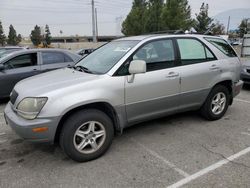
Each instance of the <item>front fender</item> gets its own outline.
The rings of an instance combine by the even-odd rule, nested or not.
[[[110,77],[110,79],[97,84],[88,85],[84,85],[81,87],[65,90],[58,91],[52,95],[48,95],[48,100],[41,112],[40,111],[39,117],[49,117],[62,116],[72,109],[85,105],[98,102],[105,102],[109,104],[115,108],[124,105],[124,78],[117,78],[119,77],[114,78]]]

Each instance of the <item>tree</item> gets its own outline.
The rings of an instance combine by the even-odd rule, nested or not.
[[[50,30],[48,25],[46,25],[45,28],[45,41],[47,45],[50,45],[51,43],[51,35]]]
[[[225,26],[222,24],[218,22],[214,23],[211,25],[211,33],[214,35],[221,35],[225,34]]]
[[[213,21],[213,19],[208,16],[208,11],[209,7],[208,4],[202,3],[199,14],[196,14],[196,20],[194,25],[194,29],[199,33],[203,33],[209,30],[211,25]]]
[[[145,30],[148,34],[149,33],[157,31],[160,31],[161,29],[161,15],[164,3],[164,0],[149,0],[148,5],[146,16]]]
[[[240,24],[238,28],[239,28],[239,34],[241,38],[244,36],[245,33],[246,35],[247,31],[247,25],[248,19],[243,19]]]
[[[161,16],[162,24],[162,28],[165,30],[178,30],[182,29],[183,30],[190,29],[192,25],[193,21],[191,18],[191,9],[189,5],[187,0],[167,0],[163,8]]]
[[[14,25],[10,25],[9,28],[9,33],[7,43],[10,45],[17,45],[18,43],[18,41],[16,31],[13,26]]]
[[[135,35],[139,35],[145,33],[145,22],[147,9],[147,5],[146,0],[134,0],[133,3],[132,8],[130,12],[125,20],[122,24],[122,33],[128,36]]]
[[[21,34],[18,34],[17,39],[17,43],[20,43],[22,41],[22,37]]]
[[[41,34],[41,28],[37,25],[33,28],[35,29],[31,31],[31,35],[30,36],[32,43],[36,46],[37,46],[41,43],[43,38]]]
[[[5,45],[6,37],[5,37],[2,25],[2,23],[0,20],[0,45],[4,46]]]

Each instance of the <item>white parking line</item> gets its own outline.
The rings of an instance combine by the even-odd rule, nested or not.
[[[159,159],[172,169],[174,169],[176,171],[181,175],[185,177],[191,176],[189,174],[179,168],[175,166],[176,165],[168,161],[163,157],[159,155],[159,154],[143,145],[143,144],[140,143],[136,140],[131,138],[130,140],[134,142],[136,144],[144,149],[148,152],[153,156]]]
[[[6,140],[0,140],[0,144],[2,144],[8,141]]]
[[[241,132],[241,134],[250,136],[250,133],[245,132]]]
[[[0,132],[0,136],[2,136],[6,134],[5,132]]]
[[[178,188],[206,174],[234,160],[250,152],[250,147],[247,148],[227,158],[220,161],[205,168],[201,170],[196,173],[185,178],[167,187],[168,188]]]
[[[250,101],[240,99],[236,98],[233,100],[240,102],[242,102],[250,104]]]

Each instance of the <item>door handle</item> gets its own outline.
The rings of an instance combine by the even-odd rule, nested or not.
[[[208,69],[213,70],[220,70],[220,66],[219,68],[218,66],[214,64]]]
[[[168,78],[174,78],[179,77],[179,73],[175,72],[169,72],[167,76],[165,77]]]

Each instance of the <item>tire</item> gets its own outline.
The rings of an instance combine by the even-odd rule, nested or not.
[[[219,119],[223,117],[227,110],[229,105],[230,96],[228,88],[222,85],[217,85],[212,89],[207,98],[200,111],[202,116],[206,119],[210,121],[218,120]],[[222,100],[221,101],[219,104],[219,101],[217,105],[216,99],[219,99],[214,97],[218,96],[219,94],[221,97],[221,99],[224,97],[226,101],[225,101],[224,105],[222,105],[221,104],[221,108],[218,108],[216,112],[216,107],[217,109],[216,104],[217,106],[221,103],[222,104]]]
[[[114,129],[113,124],[110,118],[106,114],[101,111],[93,109],[83,110],[77,112],[69,117],[65,122],[62,129],[60,136],[60,145],[65,154],[75,161],[80,162],[84,162],[96,159],[102,155],[107,151],[111,144],[114,136]]]

